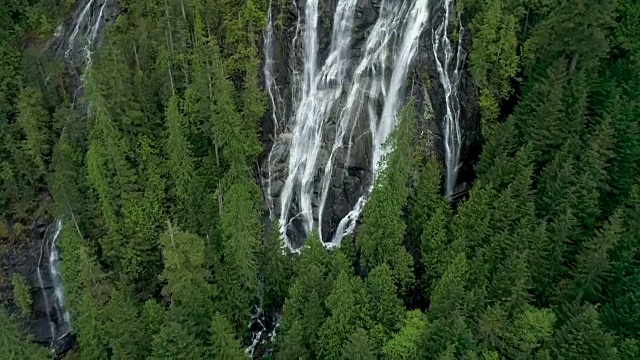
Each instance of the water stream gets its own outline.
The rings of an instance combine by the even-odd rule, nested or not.
[[[455,188],[460,167],[460,158],[463,134],[460,125],[460,106],[459,91],[460,79],[466,55],[462,46],[462,41],[464,33],[464,29],[461,24],[457,35],[458,43],[455,52],[451,45],[449,30],[451,21],[454,15],[454,0],[445,0],[443,21],[432,31],[432,47],[440,83],[443,89],[445,102],[445,116],[442,120],[445,170],[445,195],[450,198],[455,192]]]
[[[50,326],[51,342],[51,347],[54,351],[56,342],[72,332],[70,317],[69,313],[65,308],[63,287],[61,275],[59,270],[60,254],[57,244],[63,225],[61,218],[57,218],[49,227],[42,244],[37,270],[37,274],[40,287],[43,291],[43,295]],[[108,2],[113,4],[115,0],[101,0],[96,8],[96,0],[87,0],[76,13],[66,33],[60,25],[56,31],[53,38],[59,38],[65,33],[67,37],[62,39],[65,46],[63,55],[65,59],[73,64],[82,64],[79,87],[74,90],[74,102],[84,83],[84,75],[91,64],[91,54],[104,24],[104,12]],[[47,275],[53,289],[53,296],[48,296],[43,277]],[[78,45],[81,45],[81,52],[76,51]]]
[[[288,119],[278,118],[279,131],[276,135],[282,141],[288,141],[287,164],[283,187],[279,195],[279,204],[275,204],[283,237],[291,250],[295,248],[287,232],[294,220],[301,224],[305,236],[316,230],[321,237],[328,233],[335,234],[329,239],[321,239],[329,246],[338,246],[345,235],[353,232],[376,176],[381,170],[385,149],[383,145],[396,124],[396,116],[405,101],[406,82],[409,71],[419,49],[419,42],[430,20],[429,9],[433,0],[394,1],[381,0],[375,22],[367,32],[366,39],[355,57],[355,20],[359,13],[358,0],[338,0],[333,18],[329,49],[323,61],[319,57],[319,0],[307,0],[302,15],[298,17],[298,28],[302,35],[294,37],[294,50],[301,40],[300,71],[293,69],[292,113]],[[352,145],[364,136],[371,138],[367,141],[369,154],[367,161],[372,180],[350,211],[341,220],[335,229],[322,229],[327,210],[327,201],[331,182],[339,162],[348,162],[351,157]],[[273,75],[273,26],[271,15],[265,40],[265,78],[273,106],[280,101]],[[450,48],[447,31],[450,16],[448,10],[446,18],[433,33],[438,45],[436,52],[447,52]],[[437,66],[450,88],[457,86],[456,74],[449,74],[449,56],[444,56],[446,64]],[[452,103],[451,114],[444,122],[453,128],[452,122],[458,121],[459,115],[453,115],[457,108]],[[269,195],[271,191],[273,159],[270,153],[269,162]],[[455,95],[447,96],[447,103],[456,101]],[[357,132],[355,128],[364,126],[366,131]],[[450,8],[452,1],[446,1],[444,7]],[[451,154],[450,159],[458,159],[458,154]],[[446,135],[447,141],[459,139]],[[455,144],[450,149],[460,149]]]

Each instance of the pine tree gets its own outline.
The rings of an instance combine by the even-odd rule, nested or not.
[[[379,265],[386,263],[391,267],[396,281],[400,284],[402,292],[408,292],[413,281],[413,275],[411,270],[413,262],[403,245],[403,239],[406,227],[401,214],[408,198],[408,189],[407,185],[414,156],[411,138],[415,124],[413,104],[409,102],[399,116],[399,124],[386,145],[394,150],[383,161],[385,165],[384,170],[378,176],[375,187],[363,211],[363,223],[357,238],[357,244],[361,254],[361,267],[367,272],[372,270]]]
[[[448,356],[461,357],[474,350],[475,346],[465,313],[466,298],[467,262],[463,254],[458,254],[450,263],[434,290],[428,314],[429,324],[429,330],[426,340],[426,345],[431,354],[440,354],[440,356]]]
[[[547,347],[551,342],[556,318],[552,310],[546,309],[526,308],[524,311],[517,314],[510,327],[507,338],[507,344],[508,348],[502,351],[501,354],[509,355],[514,358],[525,358],[534,354],[539,358],[543,358],[548,351]]]
[[[371,350],[370,345],[367,333],[364,329],[359,328],[349,336],[349,342],[344,348],[342,352],[341,359],[348,360],[370,360],[377,359]]]
[[[229,322],[220,313],[213,316],[211,332],[212,336],[211,346],[209,353],[213,358],[223,360],[235,360],[246,359],[246,357],[239,345],[239,343],[235,338],[233,330]]]
[[[18,100],[17,109],[19,113],[17,120],[24,134],[25,138],[22,143],[23,151],[28,154],[37,171],[34,175],[39,176],[43,176],[47,171],[50,148],[51,148],[51,118],[49,113],[44,107],[44,101],[40,92],[33,88],[28,87],[22,89]]]
[[[276,340],[278,358],[290,358],[294,355],[304,358],[310,358],[314,356],[318,335],[318,331],[324,322],[327,315],[327,310],[325,302],[332,288],[332,282],[327,279],[329,270],[329,255],[322,245],[317,234],[312,234],[310,238],[306,241],[300,253],[294,260],[294,277],[284,304],[281,322],[281,331]],[[296,345],[300,341],[300,345]]]
[[[190,360],[205,359],[204,354],[206,349],[203,343],[197,339],[190,331],[178,322],[167,319],[164,323],[158,334],[153,338],[152,345],[152,355],[147,359],[154,360],[171,360],[175,359],[182,360]]]
[[[278,223],[274,221],[269,235],[262,244],[260,251],[258,250],[259,268],[262,278],[261,291],[262,303],[265,313],[269,314],[277,312],[284,303],[292,274],[292,263],[289,252],[282,240],[278,228]]]
[[[390,268],[386,264],[382,264],[370,272],[365,282],[371,308],[371,319],[375,324],[380,324],[385,331],[389,334],[393,333],[399,329],[399,322],[404,311],[402,302],[397,296],[397,291]]]
[[[573,274],[576,287],[576,301],[594,301],[601,299],[604,283],[609,274],[610,268],[609,253],[614,246],[619,242],[622,230],[622,222],[620,213],[616,213],[605,225],[602,231],[598,231],[592,240],[583,244],[582,248],[576,259],[576,266]]]
[[[251,307],[258,296],[258,284],[256,274],[258,264],[256,254],[262,234],[260,219],[256,201],[257,187],[254,183],[247,179],[243,179],[232,185],[226,192],[220,221],[222,233],[222,253],[223,262],[218,281],[221,299],[220,305],[228,319],[233,325],[235,330],[239,332],[246,328]]]
[[[624,336],[633,337],[640,329],[640,307],[637,300],[640,295],[638,284],[640,284],[640,271],[638,266],[640,261],[640,188],[635,185],[624,207],[620,209],[624,228],[617,243],[608,253],[609,259],[610,275],[607,279],[607,286],[603,287],[604,296],[607,300],[601,311],[603,321],[609,329]]]
[[[49,357],[49,353],[48,349],[36,345],[27,339],[23,338],[20,334],[18,327],[10,316],[6,312],[4,308],[0,308],[0,346],[2,349],[3,356],[8,359],[14,359],[37,360],[46,359]]]
[[[430,293],[439,279],[444,273],[449,253],[449,243],[450,239],[448,231],[448,225],[451,220],[449,210],[440,206],[432,215],[426,224],[423,232],[420,238],[420,247],[422,263],[424,267],[423,283],[425,291]]]
[[[423,339],[426,334],[428,327],[426,319],[423,313],[418,310],[414,310],[406,314],[402,328],[396,335],[385,344],[383,349],[384,359],[393,360],[415,360],[423,358],[423,344]]]
[[[553,358],[572,360],[573,359],[611,359],[615,357],[614,339],[604,330],[599,318],[597,311],[593,306],[588,305],[580,309],[565,323],[556,330],[554,337],[554,344],[552,348],[552,352]]]
[[[539,166],[544,166],[561,147],[565,142],[570,133],[566,129],[567,125],[565,121],[564,105],[562,100],[564,87],[567,81],[567,63],[563,60],[558,60],[548,67],[543,77],[532,80],[531,88],[524,94],[515,113],[517,133],[522,145],[533,143],[533,162]]]
[[[171,180],[172,190],[177,201],[175,208],[176,216],[187,224],[193,229],[194,225],[192,221],[196,220],[196,205],[193,190],[198,188],[194,184],[197,180],[195,177],[194,162],[190,144],[187,139],[185,125],[185,121],[180,111],[177,98],[174,95],[169,101],[166,111],[166,126],[167,136],[165,144],[165,151],[167,159],[168,173]]]
[[[114,290],[105,309],[105,317],[107,321],[105,324],[105,332],[112,359],[145,359],[150,353],[150,349],[148,341],[148,335],[145,331],[145,324],[140,321],[140,313],[133,299],[125,295],[123,291],[116,291]]]
[[[322,325],[318,331],[317,353],[316,356],[323,359],[341,359],[342,349],[346,346],[349,336],[357,329],[366,325],[362,323],[363,316],[362,312],[367,310],[360,306],[361,299],[366,297],[363,285],[360,279],[352,276],[346,272],[342,272],[337,278],[333,290],[327,299],[327,305],[330,315]]]

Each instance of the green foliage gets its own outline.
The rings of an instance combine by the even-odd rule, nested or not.
[[[483,130],[487,134],[499,117],[499,103],[510,95],[512,91],[510,82],[516,75],[519,69],[518,40],[519,30],[518,23],[522,10],[518,5],[514,10],[513,5],[501,0],[482,1],[481,8],[473,19],[471,26],[473,40],[470,57],[471,65],[471,72],[480,89],[480,103],[483,119]]]
[[[33,300],[31,292],[31,288],[24,277],[20,274],[16,272],[12,275],[11,281],[13,293],[14,298],[13,299],[15,303],[18,307],[22,316],[27,318],[31,315],[32,309]]]
[[[36,166],[37,170],[36,174],[42,175],[46,173],[50,146],[49,142],[51,137],[49,133],[50,121],[50,116],[44,107],[42,96],[38,91],[32,88],[23,88],[18,99],[17,110],[19,114],[17,120],[25,136],[22,145],[23,151],[30,156],[31,162]]]
[[[363,328],[358,328],[355,332],[351,334],[349,338],[349,342],[344,348],[340,359],[349,360],[364,360],[375,359],[375,357],[370,347],[371,347],[368,337],[367,333]]]
[[[243,351],[240,347],[238,342],[233,335],[234,334],[230,324],[223,316],[217,314],[213,317],[211,330],[212,338],[212,343],[210,353],[216,359],[226,360],[247,359]]]
[[[587,306],[581,309],[556,331],[554,338],[554,343],[553,352],[554,358],[567,359],[594,359],[615,358],[615,350],[613,337],[607,333],[602,326],[596,309],[592,306]]]
[[[316,356],[323,359],[340,359],[343,351],[351,334],[357,329],[364,326],[363,320],[366,313],[366,303],[362,303],[366,298],[363,285],[359,278],[355,278],[346,272],[341,272],[337,278],[333,290],[327,298],[326,302],[327,308],[330,314],[318,331],[317,351]]]
[[[423,159],[415,149],[416,110],[411,100],[398,116],[398,125],[390,137],[358,233],[343,240],[341,249],[328,251],[313,234],[297,255],[288,254],[276,225],[263,234],[265,211],[253,169],[264,151],[259,137],[267,103],[261,80],[261,44],[268,0],[152,2],[125,0],[117,21],[107,26],[84,80],[83,98],[71,101],[65,67],[34,50],[73,3],[30,0],[8,2],[0,15],[0,202],[3,241],[25,240],[37,218],[61,217],[65,222],[60,237],[65,299],[79,343],[73,355],[81,359],[242,359],[250,338],[247,328],[253,309],[261,309],[268,323],[281,318],[272,354],[275,359],[635,359],[639,357],[640,309],[640,164],[640,81],[640,6],[637,1],[469,0],[455,4],[457,21],[451,40],[469,44],[469,75],[460,83],[477,85],[484,145],[469,198],[452,205],[441,195],[442,168],[435,159]],[[11,360],[48,357],[24,338],[8,316],[0,312],[0,352]],[[278,32],[291,31],[295,14],[290,1],[278,0],[272,4]],[[24,281],[13,277],[14,299],[26,318],[31,299]],[[470,111],[472,99],[460,99]]]
[[[2,350],[3,358],[14,360],[40,360],[49,358],[49,353],[48,349],[37,346],[27,339],[26,339],[21,336],[17,326],[12,318],[7,314],[3,308],[0,308],[0,347]]]
[[[219,279],[221,299],[221,307],[238,332],[244,328],[250,309],[258,294],[256,249],[258,248],[262,230],[256,200],[257,186],[248,179],[234,184],[226,192],[220,221],[223,241],[221,250],[223,261]]]
[[[401,330],[391,339],[385,344],[383,349],[384,359],[393,360],[415,360],[422,358],[422,342],[428,328],[428,325],[424,315],[419,311],[415,310],[407,313]]]
[[[357,244],[361,254],[361,265],[365,271],[370,271],[382,264],[388,264],[393,272],[395,280],[401,287],[401,291],[408,292],[413,282],[413,275],[411,270],[413,262],[403,245],[403,236],[406,229],[406,225],[402,217],[402,212],[407,202],[408,196],[408,182],[414,158],[413,154],[414,148],[411,142],[413,132],[415,128],[415,110],[413,104],[409,102],[399,116],[399,124],[385,146],[394,149],[382,160],[385,165],[384,171],[377,175],[376,185],[363,211],[363,224],[358,235]]]
[[[292,265],[291,256],[288,249],[281,238],[278,223],[274,221],[269,235],[263,242],[260,250],[257,255],[259,264],[259,268],[262,278],[261,291],[262,305],[266,313],[274,313],[279,310],[284,303],[290,283],[292,272]]]

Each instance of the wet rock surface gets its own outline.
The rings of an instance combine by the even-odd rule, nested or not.
[[[24,319],[23,324],[26,329],[33,337],[36,342],[46,347],[50,347],[53,351],[59,354],[66,352],[73,346],[75,338],[71,333],[71,328],[64,318],[63,310],[55,303],[55,286],[49,270],[50,241],[53,224],[49,225],[45,220],[37,220],[32,228],[27,242],[17,245],[8,247],[6,251],[0,258],[0,303],[8,304],[9,311],[17,314],[18,310],[15,304],[11,280],[15,273],[23,276],[31,290],[32,300],[32,310],[30,316]]]
[[[277,113],[282,132],[274,138],[265,133],[266,153],[273,149],[270,159],[264,158],[262,177],[271,177],[270,195],[273,206],[273,215],[277,218],[280,214],[279,197],[287,175],[291,128],[287,129],[285,124],[291,115],[296,86],[292,73],[294,68],[301,72],[300,55],[303,49],[293,47],[294,39],[302,34],[298,20],[304,10],[305,1],[298,1],[297,8],[274,9],[274,13],[284,14],[283,27],[274,29],[274,74],[284,105]],[[443,131],[442,120],[446,112],[443,88],[440,84],[433,54],[432,31],[443,19],[442,4],[433,3],[430,20],[420,39],[419,49],[407,78],[406,92],[418,100],[417,107],[420,115],[416,140],[424,151],[443,160]],[[322,224],[322,238],[326,240],[332,237],[340,220],[350,211],[371,183],[373,176],[370,172],[371,152],[371,136],[367,119],[358,119],[352,136],[345,137],[342,148],[338,153],[323,213]],[[477,156],[477,146],[480,135],[478,117],[477,94],[467,71],[463,71],[460,81],[460,126],[464,135],[460,159],[462,164],[470,164]],[[381,4],[381,0],[357,0],[355,26],[351,53],[355,61],[361,56],[365,41],[378,17]],[[319,23],[319,66],[324,62],[330,45],[332,20],[338,0],[320,1],[321,12]],[[306,237],[302,221],[294,216],[299,209],[298,199],[295,195],[288,214],[293,218],[287,229],[287,234],[294,247],[300,246]],[[333,131],[326,131],[322,150],[317,158],[327,157],[333,145]],[[471,166],[462,165],[459,176],[462,182],[471,179],[473,172]],[[315,173],[321,177],[324,170],[325,161],[316,161]],[[273,116],[268,116],[262,129],[273,129]],[[470,42],[468,31],[463,33],[463,46],[468,50]],[[320,193],[318,176],[314,177],[314,195]],[[314,221],[319,221],[317,214],[318,201],[314,201]],[[331,120],[324,126],[335,126]],[[268,114],[272,114],[274,109],[269,109]],[[271,172],[267,171],[271,161]]]
[[[56,295],[56,283],[61,280],[51,273],[50,254],[57,249],[52,244],[53,236],[57,222],[50,219],[37,219],[31,227],[28,242],[10,246],[0,256],[0,303],[7,303],[10,311],[17,313],[11,283],[12,276],[17,273],[24,277],[32,291],[32,311],[29,318],[25,319],[23,326],[33,337],[36,342],[51,348],[55,354],[64,354],[75,345],[75,336]],[[106,25],[114,21],[120,10],[116,0],[85,0],[78,3],[78,7],[70,18],[59,25],[50,41],[45,45],[44,52],[50,57],[64,61],[67,74],[72,85],[68,90],[74,99],[82,95],[82,74],[90,64],[92,52],[98,44]],[[83,115],[86,110],[77,106],[76,111]]]

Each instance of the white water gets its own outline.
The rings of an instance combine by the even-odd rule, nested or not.
[[[62,227],[62,220],[58,219],[56,223],[56,228],[50,244],[49,263],[49,269],[54,289],[54,294],[56,303],[56,307],[61,314],[64,322],[68,329],[66,329],[67,332],[71,330],[70,319],[70,315],[64,306],[64,299],[62,281],[58,266],[60,259],[57,244]],[[60,335],[64,336],[65,334]]]
[[[74,29],[68,39],[68,46],[65,52],[65,57],[69,57],[74,48],[77,35],[79,34],[81,26],[85,23],[85,18],[90,14],[90,10],[94,0],[89,0],[82,9],[78,17],[74,19]],[[89,34],[91,31],[90,27],[85,33],[85,35]]]
[[[53,347],[53,344],[56,338],[56,329],[55,324],[52,320],[50,309],[51,309],[50,302],[45,288],[41,270],[41,265],[44,254],[45,245],[47,244],[47,238],[48,231],[45,233],[41,247],[40,257],[39,258],[37,268],[37,274],[39,285],[43,295],[43,299],[45,303],[46,310],[46,314],[49,321],[50,332],[51,340],[51,347]]]
[[[83,55],[85,63],[85,69],[91,67],[92,57],[92,49],[98,37],[102,25],[104,21],[104,12],[106,5],[109,0],[103,0],[96,16],[92,23],[92,7],[95,1],[96,0],[88,0],[76,18],[74,18],[73,26],[73,30],[67,40],[67,48],[65,52],[65,58],[69,58],[74,50],[76,46],[79,42],[82,46]],[[79,39],[77,35],[81,35]],[[84,75],[82,75],[82,79],[84,79]]]
[[[285,104],[280,94],[279,88],[277,84],[274,68],[274,38],[272,6],[270,3],[268,14],[267,28],[264,35],[265,61],[264,69],[265,85],[271,102],[272,110],[273,127],[274,131],[273,138],[274,142],[281,132],[279,118],[284,112]],[[270,217],[273,217],[273,212],[274,204],[271,196],[272,172],[272,167],[268,165],[267,191],[266,198],[270,213]],[[273,152],[269,153],[268,164],[272,163]]]
[[[458,97],[460,77],[466,54],[462,47],[462,41],[464,29],[461,25],[459,29],[457,48],[455,54],[447,32],[454,13],[454,0],[444,0],[445,13],[443,21],[432,33],[432,43],[435,60],[440,83],[443,87],[446,111],[443,121],[443,138],[446,174],[445,187],[446,196],[451,197],[454,193],[460,166],[460,156],[462,141],[462,132],[460,128],[460,102]]]
[[[353,61],[354,22],[357,0],[339,0],[334,15],[330,49],[323,64],[319,65],[318,22],[318,0],[307,0],[302,25],[302,74],[294,73],[293,96],[294,100],[293,113],[286,126],[292,132],[285,135],[290,141],[286,179],[280,197],[280,226],[288,246],[293,248],[287,236],[287,228],[293,219],[301,219],[304,231],[307,235],[316,229],[322,235],[322,218],[337,157],[345,146],[348,160],[358,119],[367,118],[371,146],[370,173],[375,175],[380,171],[383,145],[396,123],[396,115],[403,102],[407,74],[418,49],[418,41],[427,24],[429,0],[398,1],[382,0],[378,18],[368,35],[357,63]],[[330,244],[339,245],[343,236],[353,231],[372,185],[366,190],[353,209],[342,219]],[[336,131],[331,149],[321,149],[328,131]],[[288,215],[295,199],[299,207],[298,213],[293,216]],[[318,168],[322,169],[319,190],[314,188]],[[325,159],[319,155],[323,150],[330,155]],[[382,104],[382,112],[375,111],[378,103]],[[267,63],[272,59],[270,53],[266,51]],[[314,200],[319,200],[319,206],[314,210]],[[274,101],[273,91],[268,91]],[[335,128],[326,125],[334,123]]]
[[[37,268],[37,275],[40,289],[41,289],[46,308],[46,312],[49,323],[52,349],[56,340],[66,335],[71,331],[70,316],[64,306],[64,299],[60,273],[58,268],[59,260],[59,252],[56,245],[62,228],[62,220],[56,220],[54,229],[52,233],[48,231],[46,232],[42,242],[40,255]],[[42,271],[43,265],[43,260],[46,254],[45,250],[49,251],[47,265],[46,265],[53,288],[54,299],[50,299],[44,284]],[[51,309],[55,310],[59,322],[57,327]],[[55,301],[52,306],[51,300]]]
[[[38,282],[42,291],[47,310],[47,316],[49,320],[50,330],[52,340],[51,345],[52,351],[55,341],[69,334],[72,330],[69,311],[65,311],[62,279],[59,269],[60,256],[57,244],[62,227],[62,220],[57,218],[53,234],[44,237],[37,269]],[[65,58],[70,59],[74,57],[74,48],[79,42],[82,46],[85,71],[91,66],[91,50],[96,41],[103,22],[104,10],[108,0],[103,0],[94,21],[91,21],[92,9],[95,0],[88,0],[74,19],[72,31],[67,39],[67,47],[65,51]],[[49,299],[42,276],[42,261],[45,255],[45,248],[49,251],[47,268],[53,288],[53,299]],[[53,319],[52,308],[56,311],[58,322],[57,329]],[[58,37],[62,35],[62,28],[60,25],[54,36]],[[84,81],[84,72],[81,77],[80,89]],[[51,306],[50,300],[54,300],[54,307]]]

